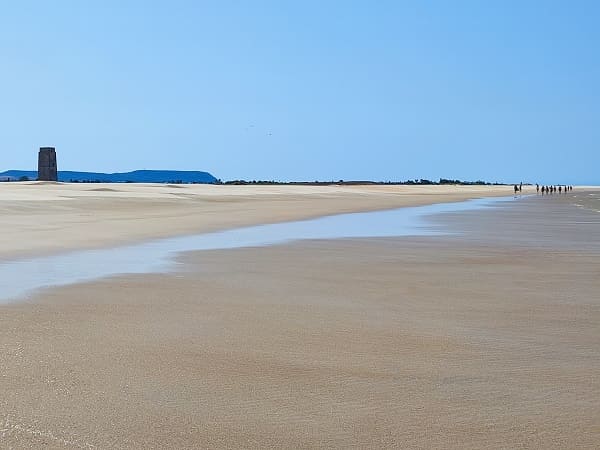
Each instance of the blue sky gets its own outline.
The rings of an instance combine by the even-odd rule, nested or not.
[[[348,179],[398,180],[439,177],[508,182],[600,183],[600,58],[600,1],[297,1],[70,1],[4,2],[0,9],[0,169],[35,169],[38,146],[56,146],[62,170],[117,171],[153,169],[206,170],[223,179],[327,180]]]

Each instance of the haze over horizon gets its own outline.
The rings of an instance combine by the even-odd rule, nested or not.
[[[600,29],[600,4],[591,1],[559,2],[402,2],[304,2],[292,5],[275,2],[153,2],[109,0],[97,3],[25,1],[4,6],[0,19],[0,54],[4,63],[0,117],[0,170],[36,168],[38,147],[56,146],[60,170],[122,172],[139,169],[191,170],[208,171],[220,179],[307,180],[367,179],[375,181],[450,178],[470,181],[599,184],[600,102]]]

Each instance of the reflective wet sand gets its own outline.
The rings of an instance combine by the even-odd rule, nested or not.
[[[0,259],[61,253],[70,250],[101,248],[181,235],[188,235],[261,224],[312,218],[333,214],[380,210],[445,202],[455,202],[473,198],[510,195],[512,191],[509,186],[291,186],[228,186],[202,185],[43,183],[0,183]],[[534,192],[530,186],[523,191]]]
[[[188,251],[224,249],[243,247],[256,247],[309,239],[333,239],[353,237],[377,237],[430,235],[443,233],[443,227],[435,227],[424,219],[436,213],[466,211],[488,207],[508,200],[504,197],[471,200],[455,203],[445,203],[372,212],[333,215],[314,219],[253,226],[222,231],[148,241],[140,244],[99,249],[73,251],[40,257],[18,258],[0,261],[0,303],[4,303],[21,300],[41,289],[94,280],[122,274],[161,273],[177,270],[175,259],[178,253]]]

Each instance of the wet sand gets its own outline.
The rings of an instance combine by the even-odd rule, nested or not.
[[[511,186],[226,186],[202,185],[43,183],[0,183],[0,259],[22,256],[34,256],[84,248],[98,248],[178,235],[192,234],[258,224],[303,219],[338,213],[378,210],[409,206],[458,201],[471,198],[511,195]],[[533,188],[524,186],[524,191],[533,192]]]
[[[182,270],[174,274],[127,276],[50,290],[27,302],[0,306],[0,445],[4,447],[109,448],[595,448],[600,439],[600,336],[600,277],[600,217],[594,209],[595,200],[586,199],[586,206],[570,197],[528,198],[493,209],[436,217],[437,224],[466,234],[441,237],[357,239],[300,242],[279,246],[189,253],[181,256]]]

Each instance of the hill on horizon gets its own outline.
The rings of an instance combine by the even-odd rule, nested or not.
[[[218,181],[213,175],[207,172],[196,171],[154,170],[136,170],[129,172],[106,173],[90,172],[68,171],[58,171],[58,181],[63,182],[95,182],[118,183],[130,182],[133,183],[199,183],[210,184]],[[17,181],[26,177],[30,180],[36,180],[38,176],[38,171],[10,170],[0,173],[0,180],[9,181]]]

